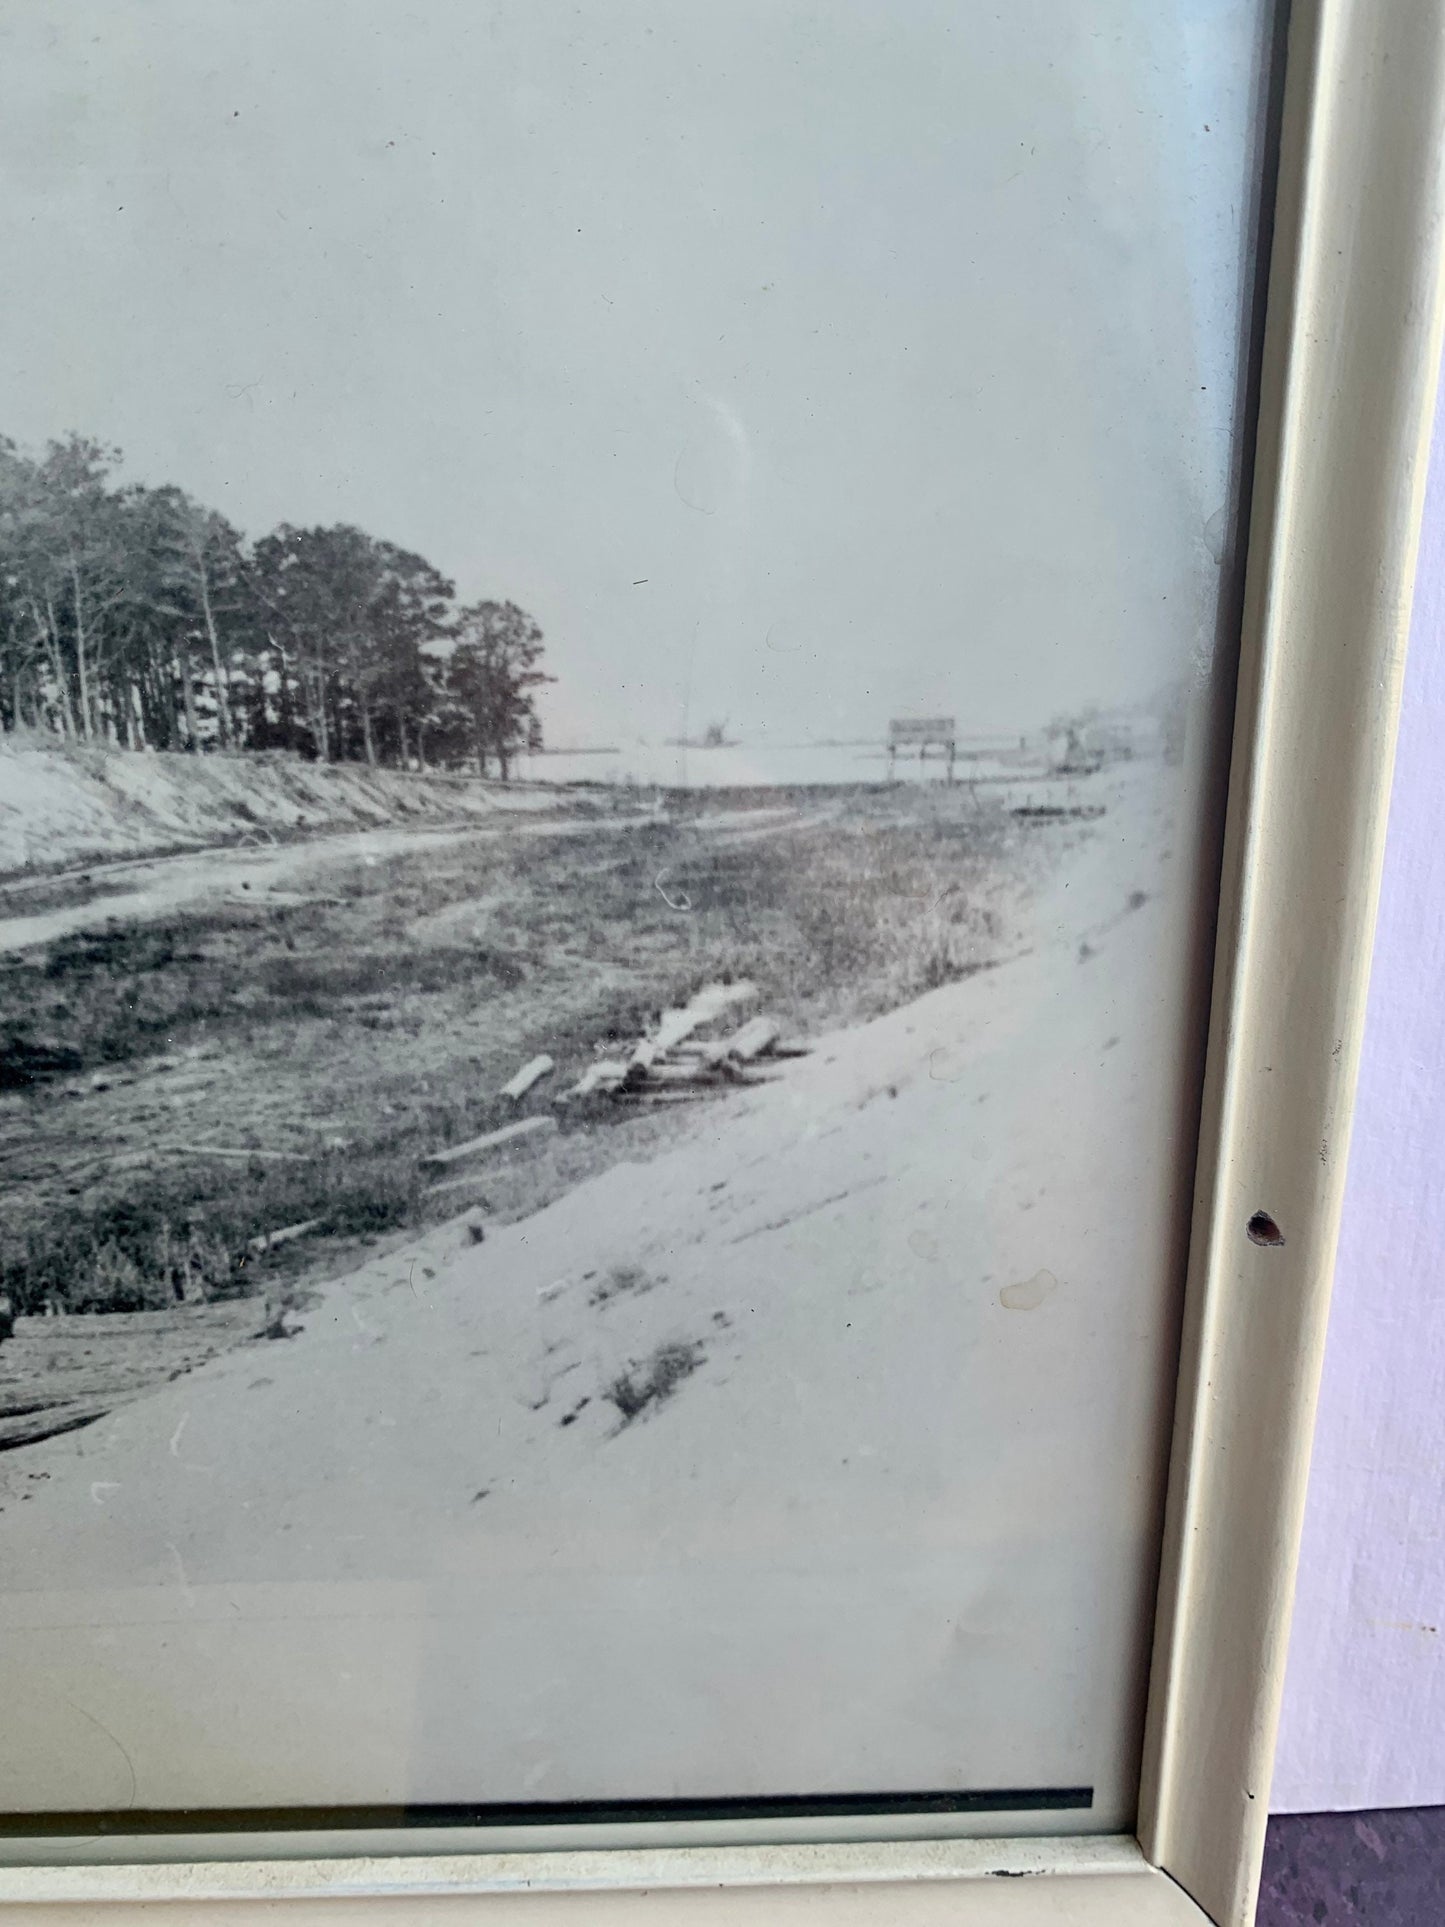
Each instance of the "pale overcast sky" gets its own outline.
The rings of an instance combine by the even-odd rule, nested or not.
[[[723,717],[751,735],[874,734],[887,713],[948,711],[978,729],[1021,726],[1082,702],[1150,694],[1197,657],[1214,574],[1203,529],[1224,498],[1261,0],[385,0],[0,0],[0,248],[5,281],[0,430],[29,446],[73,428],[122,445],[132,479],[179,482],[255,535],[277,522],[352,522],[425,552],[470,595],[512,596],[542,620],[558,682],[547,711],[554,741],[661,733]]]

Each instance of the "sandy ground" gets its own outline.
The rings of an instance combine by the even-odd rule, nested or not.
[[[82,1431],[0,1461],[0,1697],[8,1710],[0,1798],[8,1808],[178,1807],[813,1791],[930,1786],[1095,1787],[1093,1808],[1067,1826],[1109,1828],[1129,1819],[1162,1461],[1184,1085],[1176,1056],[1187,939],[1157,769],[1117,781],[1109,817],[1040,906],[1031,953],[829,1040],[777,1083],[680,1125],[676,1148],[645,1165],[620,1165],[477,1247],[452,1223],[332,1284],[296,1339],[246,1346]],[[675,1362],[670,1393],[626,1420],[617,1389],[646,1387],[660,1357]]]

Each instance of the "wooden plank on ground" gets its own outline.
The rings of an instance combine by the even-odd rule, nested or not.
[[[748,981],[729,984],[713,983],[698,991],[684,1008],[663,1012],[653,1044],[655,1055],[664,1055],[700,1028],[717,1020],[729,1010],[758,996],[757,987]]]
[[[629,1090],[650,1088],[656,1085],[671,1085],[692,1084],[702,1086],[714,1086],[720,1081],[720,1076],[715,1066],[701,1059],[692,1059],[677,1063],[663,1062],[654,1064],[649,1070],[634,1077],[630,1075],[626,1084]]]
[[[618,1093],[619,1098],[628,1103],[651,1106],[698,1102],[720,1087],[696,1082],[686,1087],[652,1088],[648,1087],[624,1090]]]
[[[589,1095],[610,1093],[621,1088],[627,1078],[629,1065],[617,1060],[606,1060],[591,1065],[581,1079],[565,1095],[570,1098],[584,1097]]]
[[[557,1120],[550,1115],[540,1115],[521,1120],[445,1150],[425,1156],[419,1161],[426,1166],[444,1167],[482,1154],[525,1137],[557,1129]]]
[[[726,1059],[736,1063],[747,1063],[767,1052],[778,1042],[782,1029],[776,1020],[759,1015],[737,1031],[713,1045],[709,1054],[717,1060]]]
[[[553,1058],[546,1054],[539,1054],[527,1062],[501,1090],[500,1095],[515,1101],[519,1100],[543,1078],[550,1074],[555,1067]]]
[[[491,1176],[484,1170],[474,1170],[427,1185],[424,1195],[432,1198],[439,1194],[470,1189],[475,1190],[484,1184],[491,1182]]]
[[[155,1148],[173,1154],[215,1157],[225,1160],[258,1160],[307,1162],[310,1154],[306,1153],[255,1147],[229,1147],[200,1144],[171,1144]]]
[[[311,1218],[250,1239],[247,1247],[254,1252],[263,1253],[275,1247],[292,1242],[317,1229],[323,1222],[321,1218]]]

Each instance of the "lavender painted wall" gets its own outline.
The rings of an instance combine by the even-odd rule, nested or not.
[[[1366,1034],[1273,1797],[1276,1812],[1445,1803],[1445,411],[1437,414]]]

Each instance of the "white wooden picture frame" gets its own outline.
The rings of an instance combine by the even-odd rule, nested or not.
[[[1245,613],[1171,1470],[1137,1837],[688,1845],[422,1855],[343,1836],[276,1840],[280,1858],[214,1840],[114,1842],[121,1864],[0,1866],[0,1920],[70,1927],[175,1919],[205,1927],[280,1922],[393,1923],[786,1922],[1110,1923],[1110,1927],[1245,1927],[1252,1918],[1359,1046],[1430,421],[1441,342],[1445,201],[1445,0],[1295,0],[1289,19],[1245,588]]]

